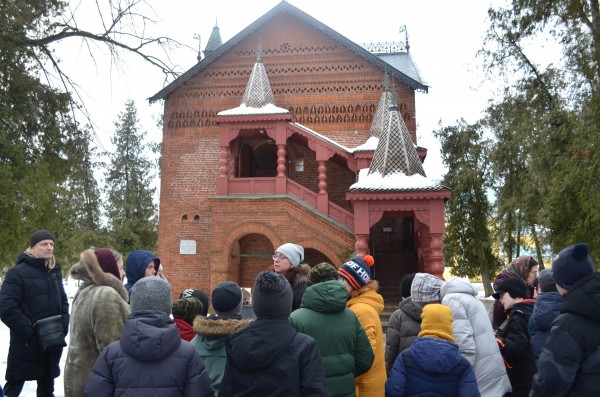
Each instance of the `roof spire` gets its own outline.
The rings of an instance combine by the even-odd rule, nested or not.
[[[383,84],[383,91],[376,109],[370,129],[370,136],[377,138],[381,138],[385,123],[387,119],[387,115],[391,104],[391,97],[392,95],[389,88],[390,84],[390,79],[386,69],[384,69]]]
[[[242,105],[246,105],[247,107],[260,108],[266,106],[267,104],[271,104],[275,105],[275,101],[262,59],[262,44],[259,42],[257,53],[256,61],[253,68],[245,90],[242,101]]]
[[[395,85],[392,85],[389,108],[387,113],[383,131],[373,157],[368,174],[377,172],[383,177],[397,173],[401,173],[407,176],[418,174],[426,177],[423,167],[404,121],[401,117],[397,103],[395,89]]]
[[[221,35],[220,34],[220,30],[216,22],[208,41],[204,51],[203,51],[205,58],[209,55],[215,50],[222,45]]]

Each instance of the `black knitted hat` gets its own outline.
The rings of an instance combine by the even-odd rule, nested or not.
[[[265,316],[288,318],[292,307],[292,290],[290,285],[286,278],[281,275],[271,271],[263,271],[258,274],[252,290],[252,302],[254,312],[258,318]]]
[[[37,243],[43,240],[50,240],[55,241],[54,237],[49,231],[45,230],[39,230],[35,232],[31,235],[30,242],[30,247],[34,247]]]

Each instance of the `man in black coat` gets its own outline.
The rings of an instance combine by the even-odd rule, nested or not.
[[[600,320],[600,273],[594,271],[594,266],[586,244],[577,244],[566,248],[557,255],[553,262],[552,269],[554,278],[558,291],[564,298],[560,314],[553,322],[544,347],[538,361],[538,372],[534,377],[530,396],[600,396]]]
[[[62,280],[61,269],[54,257],[54,236],[46,230],[39,230],[31,236],[29,248],[20,255],[15,266],[8,271],[0,291],[0,317],[10,330],[10,344],[7,363],[6,381],[3,392],[10,397],[19,396],[26,380],[37,380],[37,397],[52,397],[54,393],[54,379],[60,375],[59,363],[62,352],[62,348],[45,353],[41,352],[34,329],[35,322],[41,319],[62,314],[64,333],[66,337],[69,321],[69,306]]]

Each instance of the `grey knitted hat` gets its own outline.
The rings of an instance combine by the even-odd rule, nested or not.
[[[286,318],[290,316],[292,305],[292,290],[290,285],[286,278],[281,275],[271,271],[262,271],[256,278],[252,291],[252,302],[254,312],[258,318],[265,316],[280,317]]]
[[[291,243],[286,243],[277,248],[276,252],[280,253],[287,257],[290,262],[294,268],[299,266],[299,265],[304,259],[304,250],[301,246]]]
[[[164,280],[158,277],[144,277],[135,283],[131,290],[130,306],[132,312],[143,310],[156,310],[164,312],[168,315],[171,314],[172,306],[172,293],[171,286]]]

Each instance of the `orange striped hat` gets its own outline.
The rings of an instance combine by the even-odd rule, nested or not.
[[[372,266],[374,262],[373,257],[368,255],[363,258],[355,258],[343,264],[338,270],[338,275],[348,281],[353,289],[359,289],[365,285],[371,278],[370,266]]]

